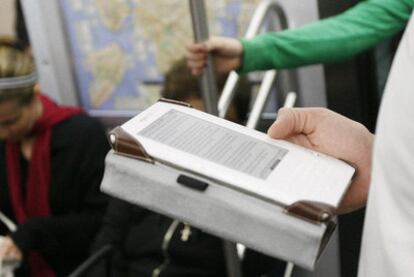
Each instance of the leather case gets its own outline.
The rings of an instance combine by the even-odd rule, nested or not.
[[[185,222],[212,234],[227,240],[240,243],[268,255],[292,262],[306,269],[313,270],[317,261],[335,228],[335,223],[333,219],[335,208],[320,203],[305,201],[300,201],[288,206],[281,206],[231,188],[212,181],[205,176],[196,175],[158,162],[148,155],[141,143],[118,127],[109,133],[109,140],[113,150],[109,152],[106,158],[106,168],[101,188],[104,192],[132,203]],[[181,105],[189,105],[181,102],[173,101],[173,103]],[[160,101],[172,101],[161,99]]]

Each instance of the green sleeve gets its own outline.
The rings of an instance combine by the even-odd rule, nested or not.
[[[243,65],[239,70],[240,74],[255,70],[260,70],[284,68],[290,68],[309,64],[334,62],[342,60],[374,46],[381,41],[404,29],[414,8],[414,0],[367,0],[341,14],[300,28],[279,32],[274,32],[261,35],[249,40],[245,38],[241,41],[243,45]]]

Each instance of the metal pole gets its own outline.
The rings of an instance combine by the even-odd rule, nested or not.
[[[242,277],[242,273],[241,268],[240,261],[238,256],[236,243],[231,242],[229,241],[223,240],[223,250],[225,255],[225,259],[227,272],[227,276],[230,277]]]
[[[218,95],[217,84],[215,78],[213,64],[211,55],[208,55],[206,68],[203,73],[200,80],[201,87],[204,104],[205,111],[209,113],[214,115],[218,115],[218,110],[217,106],[218,100]],[[189,0],[190,9],[192,20],[194,36],[196,42],[203,42],[209,38],[206,13],[205,9],[204,0]]]
[[[218,95],[217,84],[215,78],[213,64],[211,55],[209,53],[207,60],[206,68],[200,80],[205,111],[214,115],[218,115]],[[203,42],[209,38],[206,13],[205,10],[204,0],[189,0],[190,10],[192,18],[194,37],[196,42]],[[237,255],[236,244],[228,241],[223,241],[223,250],[225,255],[227,272],[228,277],[242,277],[240,262]]]
[[[265,74],[258,93],[246,124],[247,127],[255,130],[262,114],[266,104],[272,88],[275,81],[276,75],[277,74],[276,70],[268,70]]]
[[[278,1],[272,0],[266,0],[261,2],[256,9],[250,22],[244,38],[252,38],[260,32],[260,28],[264,25],[265,19],[269,17],[269,15],[273,15],[280,21],[280,26],[271,25],[270,30],[283,30],[288,28],[289,24],[284,10]],[[270,83],[270,86],[262,83],[260,90],[260,101],[254,104],[253,110],[256,115],[253,119],[249,119],[249,124],[247,125],[251,128],[255,128],[259,120],[265,104],[273,84],[276,74],[272,73],[267,74],[263,82]],[[239,77],[236,72],[232,71],[227,80],[218,103],[219,115],[225,115],[231,103]],[[295,81],[295,79],[288,74],[284,74],[289,79]],[[289,87],[287,91],[296,90],[296,87]],[[263,86],[270,90],[268,91],[264,90]],[[287,82],[291,85],[291,80]],[[273,81],[271,78],[273,75]]]

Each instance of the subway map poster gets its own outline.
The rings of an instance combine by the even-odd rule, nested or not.
[[[71,53],[74,62],[73,66],[83,107],[88,110],[140,110],[155,102],[159,98],[164,74],[174,62],[184,56],[185,45],[193,40],[193,34],[188,0],[63,0],[62,5],[62,11],[70,45]],[[261,0],[216,0],[214,1],[205,1],[209,25],[210,35],[223,35],[235,37],[243,36],[256,6]]]

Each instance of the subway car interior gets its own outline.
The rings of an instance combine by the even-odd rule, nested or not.
[[[341,206],[361,174],[359,165],[311,141],[318,127],[305,127],[312,119],[302,119],[294,111],[325,111],[316,123],[324,124],[328,109],[350,119],[373,138],[382,97],[393,59],[414,5],[411,0],[397,0],[398,11],[387,10],[386,0],[90,0],[1,0],[0,6],[0,140],[2,167],[0,171],[0,276],[100,276],[295,277],[412,276],[396,263],[399,270],[373,275],[374,266],[361,257],[365,244],[365,204],[342,213]],[[293,116],[289,132],[298,132],[297,137],[290,138],[278,129],[289,115]],[[266,179],[278,174],[274,180],[289,183],[289,187],[280,188]],[[318,189],[315,180],[340,183]],[[414,252],[412,248],[397,260],[412,260]],[[338,150],[342,140],[328,139]],[[399,21],[390,28],[383,27],[395,18]],[[393,275],[389,272],[406,272],[406,275]],[[315,147],[310,153],[303,145]],[[339,123],[330,132],[342,129]]]

